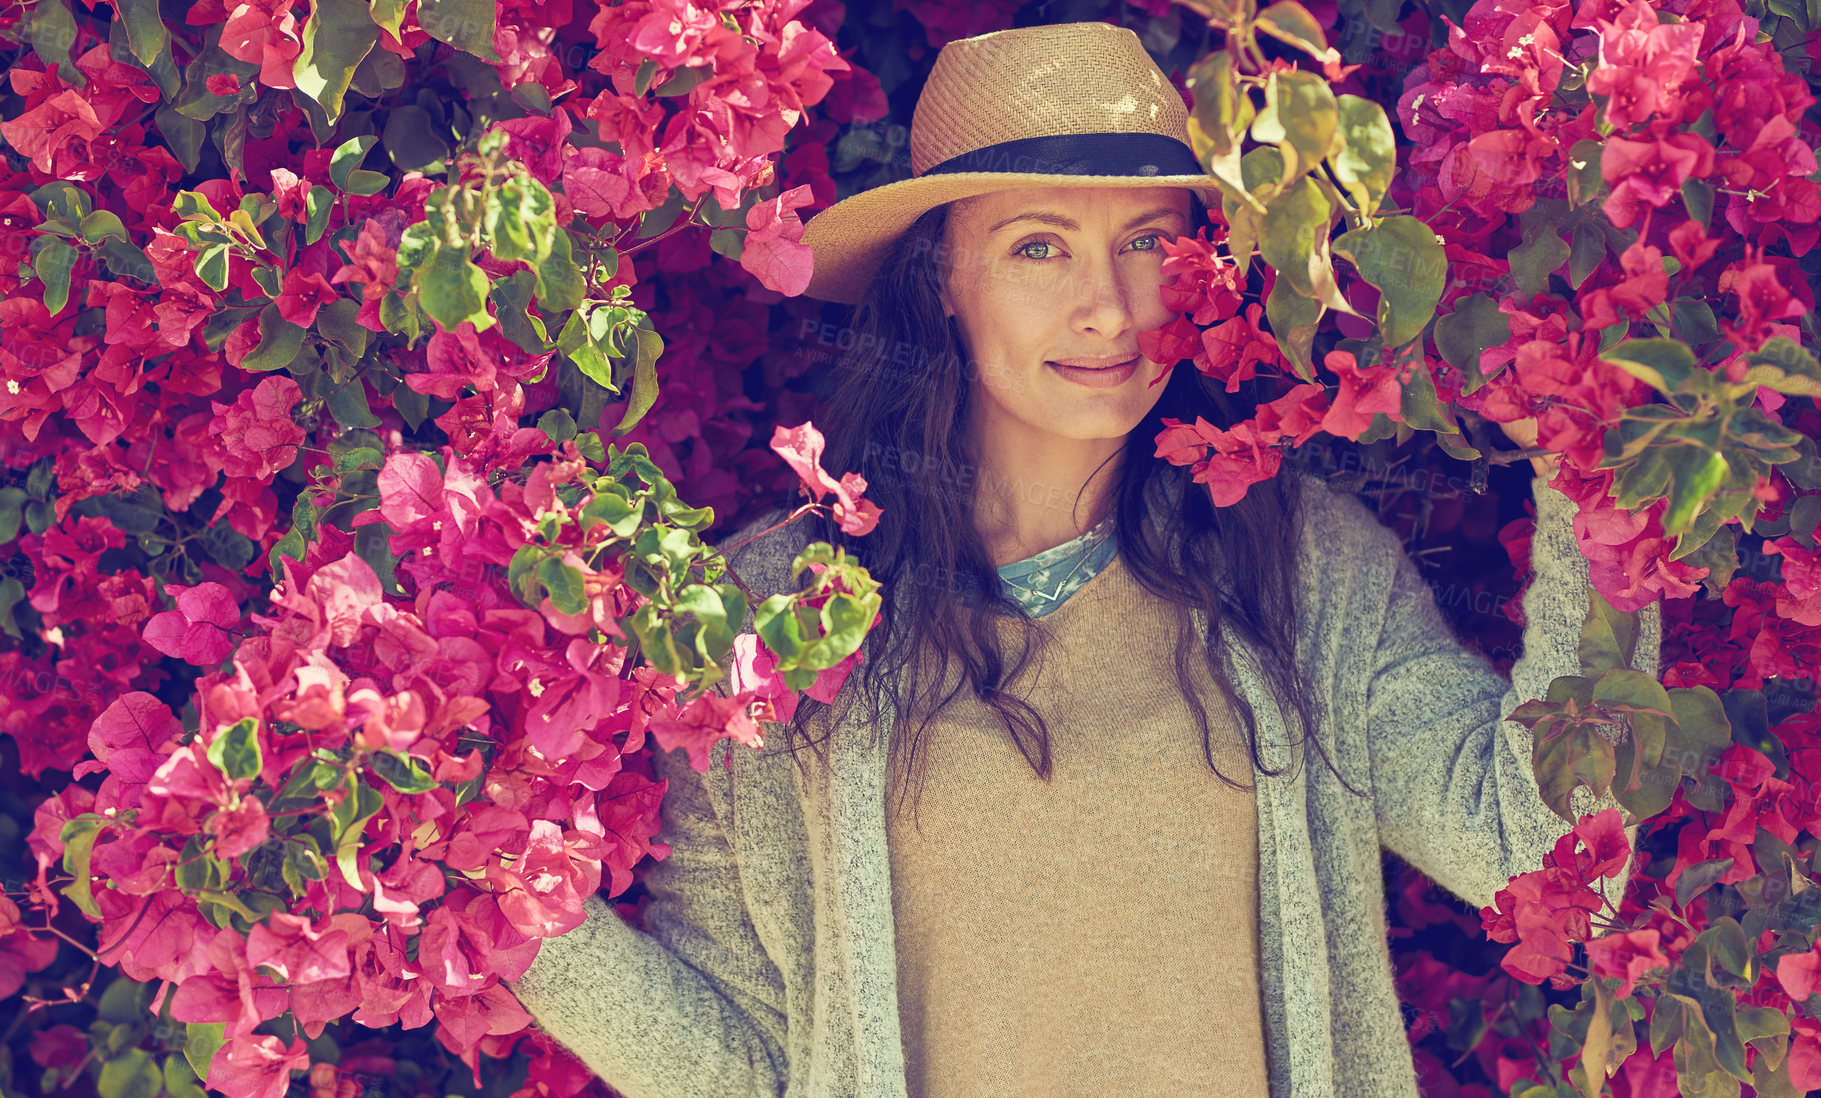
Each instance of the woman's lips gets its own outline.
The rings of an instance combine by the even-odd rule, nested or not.
[[[1129,380],[1136,372],[1142,356],[1136,355],[1122,364],[1101,368],[1089,368],[1063,365],[1053,362],[1045,363],[1067,380],[1092,388],[1108,388],[1115,387]]]

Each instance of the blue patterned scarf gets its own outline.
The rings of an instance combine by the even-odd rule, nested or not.
[[[1041,617],[1060,607],[1067,598],[1102,570],[1117,554],[1113,517],[1109,517],[1078,537],[1019,561],[999,566],[997,571],[1006,589],[1032,617]]]

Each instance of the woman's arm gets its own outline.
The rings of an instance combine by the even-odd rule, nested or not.
[[[1478,906],[1488,906],[1513,875],[1540,869],[1543,857],[1571,827],[1543,803],[1531,764],[1532,733],[1504,719],[1523,701],[1544,697],[1553,678],[1581,674],[1578,640],[1588,608],[1588,563],[1576,545],[1572,529],[1573,502],[1539,478],[1532,480],[1538,514],[1531,555],[1535,575],[1525,596],[1524,652],[1506,683],[1483,657],[1463,647],[1441,617],[1427,583],[1388,530],[1384,533],[1396,552],[1396,566],[1383,614],[1383,626],[1371,659],[1366,736],[1375,784],[1375,809],[1383,844],[1453,893]],[[1656,676],[1660,649],[1660,602],[1639,611],[1639,634],[1632,666]],[[1617,805],[1609,794],[1595,800],[1586,788],[1575,788],[1569,804],[1577,816]],[[1603,886],[1616,906],[1630,872]],[[1635,844],[1636,826],[1626,834]]]
[[[750,921],[734,853],[704,784],[722,773],[717,759],[706,774],[690,769],[684,754],[653,749],[654,771],[669,783],[660,807],[661,839],[671,847],[669,856],[651,865],[642,878],[652,898],[644,916],[648,934],[626,924],[598,897],[589,898],[584,926],[544,944],[536,961],[513,989],[540,1028],[567,1047],[608,1084],[630,1098],[774,1098],[784,1092],[786,1075],[784,986]]]

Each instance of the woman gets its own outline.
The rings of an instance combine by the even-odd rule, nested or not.
[[[1526,729],[1500,719],[1559,675],[1576,674],[1588,575],[1571,533],[1572,502],[1539,480],[1525,650],[1508,683],[1454,639],[1398,541],[1355,501],[1289,472],[1225,509],[1152,452],[1161,417],[1239,418],[1188,364],[1167,369],[1139,355],[1137,335],[1170,319],[1158,292],[1161,241],[1194,230],[1213,191],[1187,146],[1183,102],[1129,31],[1098,23],[1004,31],[952,43],[941,52],[912,119],[912,178],[849,198],[811,220],[815,297],[856,304],[857,352],[839,365],[826,468],[861,470],[884,514],[876,531],[847,545],[887,585],[887,615],[832,707],[805,702],[780,751],[718,748],[706,774],[660,751],[668,857],[651,869],[645,933],[625,925],[597,898],[582,929],[549,943],[515,990],[543,1027],[628,1098],[1138,1094],[1414,1098],[1417,1089],[1388,961],[1380,848],[1389,848],[1468,901],[1485,906],[1512,875],[1534,869],[1567,826],[1539,800]],[[800,522],[730,554],[730,565],[759,593],[790,589],[789,562],[808,539],[847,540]],[[1656,672],[1656,606],[1642,613],[1637,666]]]

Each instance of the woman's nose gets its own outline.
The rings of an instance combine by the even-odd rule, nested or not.
[[[1092,331],[1104,336],[1115,337],[1122,335],[1133,323],[1130,302],[1131,287],[1127,286],[1116,264],[1110,260],[1083,266],[1071,294],[1074,305],[1073,321],[1078,331]]]

